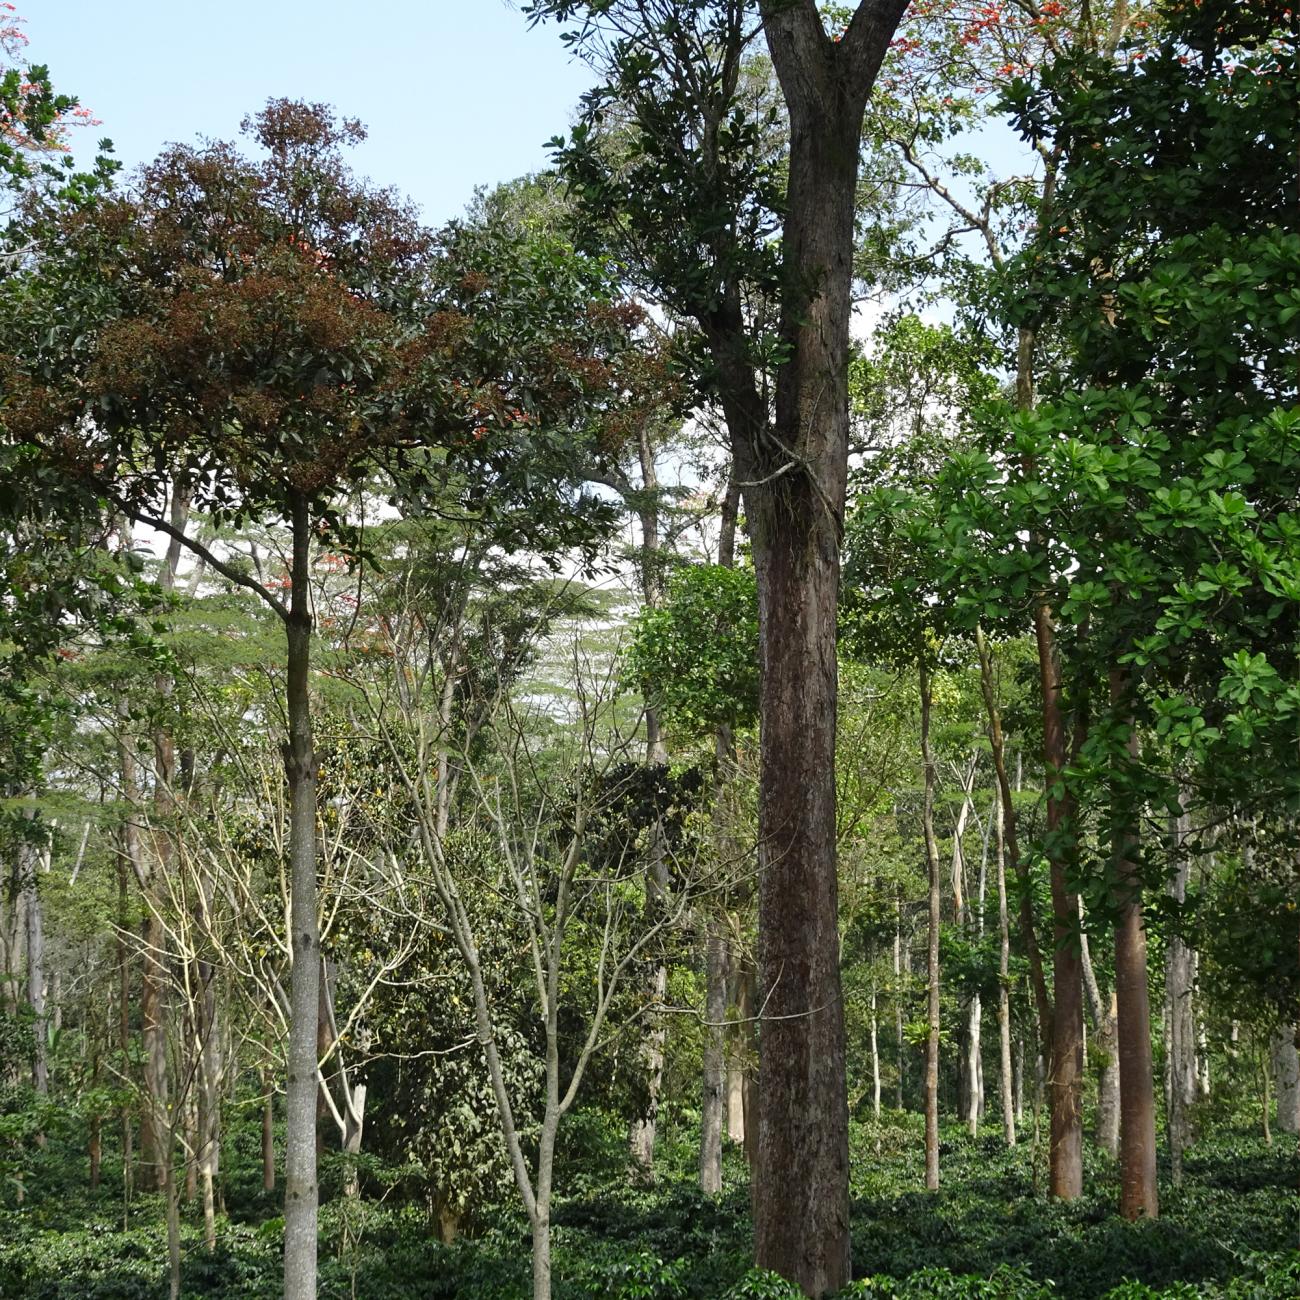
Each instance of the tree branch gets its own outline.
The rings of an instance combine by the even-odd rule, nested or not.
[[[184,546],[211,568],[233,583],[257,594],[282,620],[287,621],[289,617],[289,608],[257,580],[242,573],[217,557],[206,546],[177,529],[164,519],[154,516],[134,507],[118,502],[123,512],[135,522],[151,527]]]

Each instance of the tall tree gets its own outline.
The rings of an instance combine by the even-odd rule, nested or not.
[[[603,226],[630,233],[626,257],[653,296],[699,328],[706,356],[707,386],[725,415],[737,480],[742,486],[759,590],[762,669],[759,922],[760,1088],[754,1209],[756,1259],[820,1296],[849,1278],[847,1113],[838,937],[835,816],[836,618],[849,436],[847,375],[859,145],[866,102],[907,0],[861,0],[845,26],[831,27],[813,0],[615,0],[534,0],[527,13],[585,20],[574,35],[608,79],[587,98],[585,119],[558,155],[583,209]],[[760,27],[783,94],[789,169],[783,176],[770,128],[779,114],[745,79],[746,60]],[[754,326],[758,297],[778,304],[776,332]],[[607,105],[621,122],[617,140],[598,139]],[[778,226],[784,237],[776,248],[765,237]]]

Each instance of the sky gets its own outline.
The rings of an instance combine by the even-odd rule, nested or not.
[[[546,140],[565,131],[591,76],[565,49],[554,26],[533,28],[508,0],[370,0],[365,5],[328,0],[219,0],[15,0],[28,37],[29,60],[48,65],[56,90],[77,96],[102,124],[75,134],[76,154],[92,156],[97,138],[107,135],[127,168],[152,159],[166,142],[236,137],[241,119],[274,96],[323,101],[366,124],[370,138],[351,154],[355,170],[379,185],[392,186],[419,205],[427,222],[439,224],[462,213],[476,185],[503,182],[547,165]]]

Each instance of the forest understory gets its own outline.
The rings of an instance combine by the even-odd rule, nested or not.
[[[944,1188],[937,1196],[924,1189],[920,1116],[888,1111],[852,1124],[852,1229],[857,1278],[842,1295],[887,1299],[1074,1300],[1221,1297],[1237,1300],[1292,1300],[1300,1291],[1300,1161],[1292,1138],[1266,1143],[1259,1130],[1219,1119],[1185,1156],[1183,1186],[1174,1188],[1162,1166],[1162,1218],[1130,1225],[1118,1216],[1115,1160],[1095,1151],[1088,1158],[1089,1195],[1068,1204],[1046,1199],[1044,1150],[1029,1140],[1011,1150],[987,1127],[973,1140],[963,1125],[943,1129]],[[554,1210],[556,1296],[570,1300],[785,1300],[800,1294],[778,1278],[753,1271],[748,1181],[740,1148],[728,1146],[722,1195],[703,1195],[696,1180],[697,1117],[669,1112],[663,1116],[658,1177],[651,1187],[629,1185],[624,1134],[607,1116],[584,1115],[563,1161],[567,1173]],[[114,1154],[106,1157],[99,1192],[85,1191],[85,1164],[53,1148],[33,1179],[27,1208],[0,1212],[0,1295],[28,1300],[149,1300],[166,1295],[166,1243],[156,1226],[162,1214],[158,1196],[142,1195],[124,1207]],[[473,1234],[444,1246],[421,1206],[385,1198],[382,1169],[352,1198],[336,1195],[321,1207],[320,1295],[327,1300],[522,1300],[531,1294],[528,1235],[513,1207],[486,1208]],[[245,1123],[231,1132],[218,1249],[202,1252],[202,1216],[192,1201],[184,1209],[183,1295],[188,1300],[252,1300],[281,1294],[279,1198],[262,1190],[258,1129]],[[336,1161],[324,1177],[338,1191],[343,1170]]]

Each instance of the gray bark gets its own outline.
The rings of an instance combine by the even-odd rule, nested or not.
[[[722,1142],[725,1096],[725,1067],[724,1034],[725,1029],[727,957],[725,938],[715,933],[707,941],[706,970],[705,1042],[702,1086],[701,1139],[699,1175],[701,1189],[707,1194],[718,1194],[722,1189]]]
[[[1118,1155],[1120,1114],[1119,1095],[1119,1066],[1117,1028],[1117,1000],[1113,989],[1108,1000],[1102,993],[1091,957],[1091,949],[1087,933],[1081,928],[1080,938],[1083,980],[1095,1033],[1094,1055],[1098,1062],[1097,1140],[1099,1145],[1111,1155]],[[1082,899],[1079,905],[1081,927],[1084,918]]]
[[[1175,1186],[1181,1185],[1183,1174],[1183,1154],[1190,1135],[1189,1113],[1197,1098],[1197,1047],[1193,997],[1195,954],[1179,934],[1173,933],[1167,941],[1165,975],[1165,1023],[1168,1040],[1165,1075],[1166,1110],[1171,1162],[1171,1179]],[[1186,848],[1190,835],[1190,819],[1185,812],[1176,819],[1172,828],[1177,868],[1168,885],[1169,894],[1177,906],[1185,903],[1191,863]]]
[[[317,764],[312,735],[309,683],[312,619],[309,600],[310,562],[310,520],[307,500],[299,494],[293,499],[293,548],[291,605],[286,625],[288,649],[286,703],[288,735],[283,752],[290,799],[289,857],[290,863],[290,914],[292,959],[286,1104],[284,1300],[316,1300],[318,1198],[316,1127],[318,1017],[320,990],[320,942],[317,909],[316,844],[316,802]]]
[[[1282,1024],[1275,1031],[1270,1042],[1270,1060],[1276,1098],[1278,1131],[1290,1134],[1300,1134],[1300,1055],[1297,1051],[1295,1024]]]
[[[35,1091],[41,1096],[48,1096],[48,1069],[45,949],[43,904],[40,895],[37,866],[39,855],[37,844],[31,838],[24,838],[19,845],[19,868],[26,939],[27,1000],[33,1015],[33,1039],[32,1080]],[[24,830],[29,833],[34,832],[36,824],[35,812],[29,810],[24,813]]]

